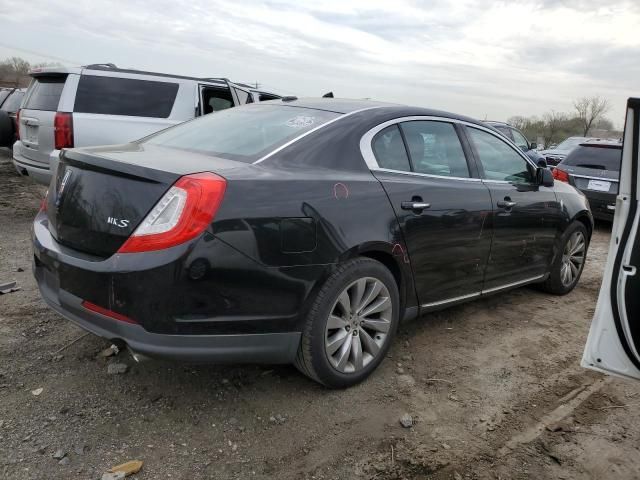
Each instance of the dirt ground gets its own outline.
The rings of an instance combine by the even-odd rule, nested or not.
[[[580,368],[579,361],[595,305],[610,235],[607,224],[597,226],[580,286],[567,297],[553,297],[525,288],[437,313],[403,326],[388,358],[367,382],[345,391],[329,391],[313,383],[288,366],[193,366],[152,361],[136,364],[126,351],[112,358],[96,357],[110,343],[91,334],[75,341],[83,332],[44,306],[31,274],[30,225],[45,189],[16,175],[6,154],[0,152],[0,281],[18,280],[20,291],[0,296],[0,479],[99,479],[109,467],[134,459],[144,460],[144,468],[133,479],[424,479],[625,479],[640,478],[640,384],[610,378]],[[108,363],[127,363],[127,373],[108,374]],[[413,416],[414,426],[403,429],[398,420],[405,412]]]

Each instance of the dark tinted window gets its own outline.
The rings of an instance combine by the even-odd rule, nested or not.
[[[43,77],[40,76],[33,79],[27,92],[27,99],[23,108],[28,109],[50,111],[56,111],[58,108],[59,101],[66,80],[66,76]]]
[[[527,161],[523,158],[510,146],[505,142],[496,136],[485,131],[474,128],[468,128],[469,135],[477,152],[484,171],[484,178],[491,180],[507,181],[515,183],[531,182],[533,179],[532,168]]]
[[[409,151],[413,168],[415,172],[434,175],[460,177],[470,177],[466,158],[454,126],[450,123],[433,121],[411,121],[402,123],[401,126]]]
[[[271,152],[291,140],[340,116],[338,113],[313,109],[256,103],[249,105],[228,109],[210,114],[165,130],[145,139],[143,143],[196,152],[239,161],[252,162]]]
[[[115,115],[166,118],[170,115],[178,90],[179,85],[175,83],[99,76],[82,75],[79,82],[75,101],[74,112]]]
[[[280,97],[276,95],[268,94],[264,93],[260,93],[259,96],[259,100],[261,101],[265,101],[279,99]]]
[[[4,102],[0,108],[0,110],[8,112],[16,112],[19,108],[22,100],[24,96],[24,92],[20,91],[14,91]]]
[[[620,171],[622,150],[614,147],[600,147],[578,146],[562,161],[562,165],[614,171]]]
[[[372,144],[372,148],[379,166],[387,169],[403,171],[411,171],[409,160],[398,125],[392,125],[379,132],[374,138]]]

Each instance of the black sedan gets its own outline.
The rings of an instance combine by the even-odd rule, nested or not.
[[[197,361],[294,363],[303,373],[329,387],[348,387],[366,378],[384,358],[401,320],[534,282],[552,294],[566,294],[576,286],[584,265],[593,222],[585,196],[571,186],[554,180],[549,169],[538,168],[515,144],[479,121],[439,111],[371,102],[329,99],[301,100],[292,97],[218,112],[125,145],[65,150],[33,228],[34,272],[43,297],[51,307],[83,328],[105,338],[122,341],[141,355]]]

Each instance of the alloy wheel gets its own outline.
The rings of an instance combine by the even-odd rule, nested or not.
[[[392,323],[393,306],[390,294],[386,286],[378,279],[371,277],[364,277],[355,281],[345,288],[338,297],[330,312],[325,331],[325,350],[328,360],[335,369],[343,373],[353,373],[362,370],[378,355],[387,339]]]
[[[572,284],[579,275],[583,267],[586,253],[586,239],[582,232],[576,230],[570,237],[565,246],[560,273],[560,277],[563,285],[568,286]]]

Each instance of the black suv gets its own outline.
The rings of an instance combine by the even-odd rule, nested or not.
[[[572,185],[581,190],[587,196],[594,217],[603,220],[613,221],[615,210],[616,197],[618,193],[622,150],[622,143],[613,141],[584,142],[573,150],[553,171],[554,178]]]

